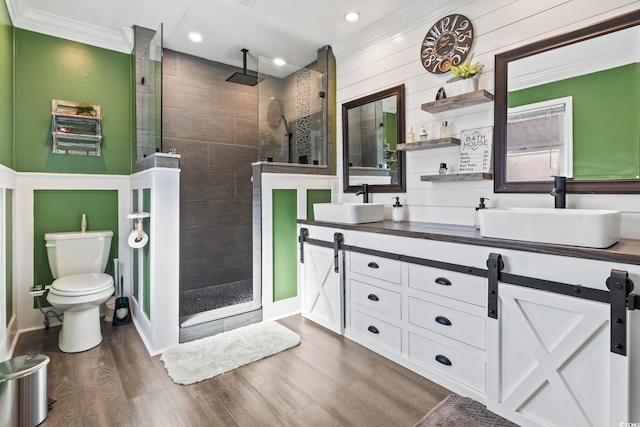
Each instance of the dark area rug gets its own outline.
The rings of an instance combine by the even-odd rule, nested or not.
[[[418,422],[414,427],[518,427],[518,425],[511,422],[486,409],[486,407],[470,398],[454,395],[449,395]]]
[[[251,301],[253,300],[253,281],[250,279],[236,282],[180,292],[180,317],[185,316]]]

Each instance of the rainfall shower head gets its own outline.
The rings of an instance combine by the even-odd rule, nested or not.
[[[243,56],[243,72],[236,72],[226,79],[226,81],[245,85],[250,86],[254,86],[264,79],[260,78],[256,75],[247,73],[247,57],[248,49],[241,49]]]

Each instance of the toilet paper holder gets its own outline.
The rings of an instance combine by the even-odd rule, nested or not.
[[[143,229],[143,218],[150,218],[150,213],[144,212],[134,212],[126,215],[128,219],[133,219],[135,223],[135,228],[137,231],[137,236],[135,240],[136,242],[140,242],[145,236]]]

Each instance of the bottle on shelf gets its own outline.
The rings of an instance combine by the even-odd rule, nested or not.
[[[408,133],[407,134],[406,142],[409,143],[413,143],[415,140],[415,135],[413,131],[413,129],[409,129]]]
[[[440,129],[440,138],[446,138],[450,137],[450,129],[447,121],[443,121],[441,126]]]

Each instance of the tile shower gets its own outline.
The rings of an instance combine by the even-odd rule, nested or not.
[[[233,67],[165,49],[163,60],[163,152],[174,147],[181,156],[180,245],[180,317],[254,300],[252,282],[252,202],[251,163],[258,159],[257,136],[257,88],[227,82],[226,78],[238,69]]]
[[[276,67],[271,58],[249,54],[249,69],[258,71],[260,82],[256,87],[226,81],[239,68],[162,48],[161,32],[135,26],[136,88],[136,171],[158,164],[152,153],[175,151],[180,155],[180,341],[184,342],[261,320],[261,224],[255,221],[260,212],[260,198],[252,182],[252,163],[270,160],[275,172],[306,173],[330,173],[326,165],[333,162],[333,134],[327,135],[326,130],[333,122],[326,110],[328,88],[334,87],[318,69],[328,69],[331,50],[328,46],[318,51],[318,60],[305,68],[288,65]],[[303,170],[287,168],[282,163],[300,163],[311,166]]]
[[[293,67],[274,75],[275,71],[260,66],[271,61],[262,57],[258,66],[262,80],[257,86],[247,86],[226,81],[239,68],[164,49],[163,63],[162,116],[162,152],[175,148],[181,156],[180,221],[180,317],[183,326],[200,323],[193,318],[220,319],[216,312],[237,314],[227,309],[238,306],[243,311],[260,310],[261,288],[253,280],[252,202],[253,198],[252,163],[270,157],[276,162],[287,162],[291,159],[311,163],[315,160],[321,164],[326,162],[321,110],[323,102],[317,101],[323,76],[315,71]],[[259,136],[270,135],[269,142]],[[203,317],[202,312],[215,313]]]

